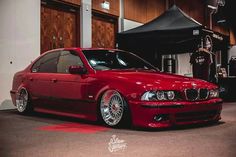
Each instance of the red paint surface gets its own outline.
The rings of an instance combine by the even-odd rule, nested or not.
[[[175,125],[189,124],[202,123],[202,120],[197,121],[189,119],[185,121],[177,121],[175,116],[179,113],[199,113],[213,111],[216,113],[214,117],[207,118],[206,120],[213,121],[219,120],[222,107],[222,100],[219,98],[208,99],[203,101],[188,101],[185,97],[185,89],[207,89],[209,90],[219,88],[215,85],[202,80],[154,71],[130,69],[110,70],[94,70],[90,65],[83,53],[81,48],[63,48],[59,50],[65,50],[75,51],[82,61],[84,66],[87,70],[87,74],[48,73],[32,72],[31,69],[37,59],[23,71],[18,72],[14,75],[11,95],[13,103],[16,104],[16,94],[23,88],[27,89],[31,99],[31,102],[36,110],[37,111],[65,116],[69,116],[93,121],[97,121],[100,98],[105,91],[110,90],[116,90],[123,96],[127,103],[131,114],[132,125],[140,127],[163,127]],[[99,131],[108,129],[107,128],[82,124],[72,123],[64,124],[44,127],[40,128],[44,130],[72,132],[93,133]],[[147,91],[155,91],[158,90],[172,90],[180,92],[182,96],[181,100],[171,101],[142,101],[141,98],[142,94]],[[164,114],[169,115],[170,119],[164,123],[155,121],[154,118],[158,114]],[[49,53],[56,53],[58,50],[52,50],[40,56],[40,58]],[[170,107],[167,105],[184,105],[180,108]],[[148,106],[150,107],[143,107],[143,105]]]
[[[65,132],[69,132],[76,133],[76,132],[80,133],[89,134],[101,132],[106,131],[111,129],[106,127],[100,126],[86,124],[76,123],[64,123],[62,124],[53,125],[38,127],[40,128],[36,128],[37,130],[50,131]]]

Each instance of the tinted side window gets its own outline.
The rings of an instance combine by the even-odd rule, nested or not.
[[[57,72],[60,73],[69,73],[69,67],[72,65],[83,66],[83,64],[80,58],[76,52],[72,51],[61,51],[57,66]]]
[[[56,73],[57,71],[57,67],[58,57],[60,52],[58,50],[57,52],[53,52],[46,55],[41,58],[34,64],[32,68],[32,72],[51,73]]]

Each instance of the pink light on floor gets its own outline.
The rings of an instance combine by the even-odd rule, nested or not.
[[[40,127],[36,128],[37,130],[48,131],[65,132],[72,133],[76,133],[76,132],[80,133],[89,134],[101,132],[106,131],[111,129],[106,127],[100,126],[86,124],[76,123],[63,123],[61,124],[45,126]]]

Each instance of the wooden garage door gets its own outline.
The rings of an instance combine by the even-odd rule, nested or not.
[[[41,11],[41,51],[42,53],[48,50],[57,48],[66,47],[72,47],[79,46],[79,38],[77,33],[78,33],[79,28],[77,25],[78,20],[78,16],[79,16],[75,10],[74,11],[74,12],[70,11],[66,11],[58,8],[54,8],[43,5],[42,4]]]
[[[93,13],[92,22],[92,47],[99,48],[115,48],[115,41],[117,30],[117,19],[115,18],[104,16],[102,16],[98,14]]]

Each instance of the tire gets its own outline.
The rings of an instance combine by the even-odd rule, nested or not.
[[[27,92],[26,88],[21,88],[17,94],[16,99],[16,107],[18,112],[22,114],[27,114],[32,113],[33,109],[33,108],[30,102],[30,97],[28,91]]]
[[[100,114],[100,118],[103,122],[105,124],[108,126],[113,127],[125,126],[130,125],[130,116],[128,106],[126,102],[119,92],[118,92],[115,90],[107,90],[102,96],[100,102],[99,108]]]

